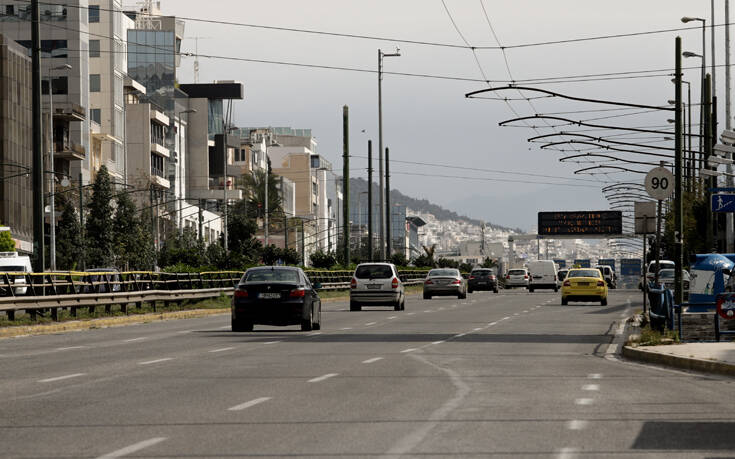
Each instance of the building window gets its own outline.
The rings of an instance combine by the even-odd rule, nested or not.
[[[88,11],[89,15],[89,23],[99,23],[100,21],[100,6],[98,5],[89,5]]]
[[[15,16],[14,5],[6,5],[6,13],[5,11],[6,16]]]
[[[89,43],[89,57],[92,58],[96,58],[100,57],[100,40],[90,40]]]
[[[165,146],[165,130],[163,126],[157,123],[151,122],[151,142],[161,146]]]
[[[92,92],[100,92],[101,90],[101,78],[100,74],[90,74],[90,86],[89,91]]]
[[[151,153],[151,174],[160,177],[164,178],[164,158],[155,154]]]
[[[54,95],[64,95],[68,94],[68,78],[64,76],[64,77],[53,78],[52,83],[52,89]],[[43,78],[42,83],[42,92],[44,95],[48,95],[49,88],[48,87],[48,80]]]
[[[90,119],[100,125],[101,125],[101,109],[95,108],[91,109],[90,110]]]

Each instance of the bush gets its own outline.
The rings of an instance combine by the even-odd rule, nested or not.
[[[390,258],[390,262],[397,266],[407,266],[409,262],[408,260],[403,253],[393,253]]]
[[[450,259],[444,258],[442,257],[437,260],[437,265],[441,268],[459,268],[459,262]]]
[[[263,263],[267,265],[274,265],[279,263],[286,265],[298,265],[300,262],[300,256],[295,249],[285,249],[279,248],[274,245],[269,245],[271,246],[263,247],[262,254]]]
[[[337,261],[335,254],[331,253],[326,253],[320,250],[311,254],[310,259],[310,263],[312,267],[316,268],[325,269],[329,269],[336,265]]]

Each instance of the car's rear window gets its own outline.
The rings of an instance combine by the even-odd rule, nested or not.
[[[358,267],[355,273],[355,277],[359,279],[384,279],[391,278],[393,274],[391,267],[387,265],[364,265]]]
[[[675,271],[671,269],[664,269],[659,272],[659,278],[674,278],[675,276]]]
[[[479,276],[485,276],[494,274],[494,271],[489,269],[484,269],[482,270],[475,270],[471,272],[472,275]]]
[[[298,271],[291,269],[259,269],[248,271],[245,275],[244,282],[299,282],[299,278]]]
[[[460,275],[459,271],[455,269],[436,269],[429,271],[428,276],[431,277],[448,276],[452,276],[456,277]]]
[[[526,271],[525,270],[515,269],[509,271],[509,275],[525,275],[526,273]]]
[[[567,278],[578,277],[585,277],[600,278],[601,274],[599,270],[595,269],[584,269],[580,270],[572,270],[567,274]]]

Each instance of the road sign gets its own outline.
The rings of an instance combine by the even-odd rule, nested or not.
[[[635,234],[652,234],[656,232],[657,204],[651,201],[646,201],[642,202],[634,202],[635,230]]]
[[[722,318],[726,320],[730,320],[735,319],[735,295],[730,293],[726,294],[722,294],[718,295],[716,302],[717,310],[717,314]]]
[[[712,195],[711,208],[713,212],[735,212],[735,194],[719,194],[715,195]]]
[[[566,268],[566,260],[562,259],[554,259],[553,261],[557,264],[560,269],[562,269]]]
[[[621,267],[621,276],[640,276],[642,269],[642,264],[641,259],[620,259]]]
[[[577,236],[581,237],[588,236],[602,236],[622,234],[622,212],[618,211],[583,211],[567,212],[562,211],[558,212],[538,212],[538,232],[539,236],[553,236],[558,235]]]
[[[656,167],[647,174],[645,181],[645,188],[649,195],[655,199],[660,200],[666,200],[671,196],[674,190],[674,176],[669,170],[664,167]]]
[[[574,265],[579,267],[582,268],[590,268],[591,266],[591,260],[589,259],[575,259],[574,261]]]

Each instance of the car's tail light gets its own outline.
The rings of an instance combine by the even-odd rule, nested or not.
[[[603,281],[598,281],[597,284],[598,287],[602,287],[605,286],[605,282]]]
[[[530,277],[528,275],[524,275],[524,279],[528,279]]]
[[[429,279],[428,278],[425,282],[426,285],[432,285],[433,283],[433,281]]]
[[[397,289],[399,284],[399,282],[397,278],[395,276],[392,280],[391,286],[393,289]]]
[[[353,289],[355,289],[357,286],[357,280],[353,277],[351,280],[350,284],[350,288]]]
[[[496,279],[496,276],[495,275],[491,275],[490,277],[489,275],[489,279],[494,280]]]
[[[234,295],[237,298],[246,298],[248,297],[248,293],[247,290],[238,288],[238,289],[235,290]]]
[[[571,282],[568,280],[567,280],[563,282],[563,286],[568,287],[572,286],[571,285]]]
[[[471,279],[475,279],[475,276],[470,275],[469,277],[470,281]]]
[[[303,298],[305,295],[305,289],[303,288],[298,288],[291,290],[289,296],[291,298]]]
[[[506,279],[510,279],[510,275],[508,275],[510,274],[506,275]]]
[[[451,283],[453,285],[459,285],[463,282],[460,280],[456,280]]]

